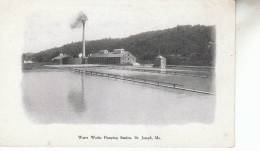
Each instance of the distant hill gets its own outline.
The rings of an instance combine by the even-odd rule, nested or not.
[[[142,33],[124,38],[112,39],[111,38],[107,39],[95,40],[86,42],[86,54],[92,53],[104,49],[112,50],[118,48],[123,48],[131,53],[137,57],[137,61],[141,63],[148,63],[152,61],[159,53],[167,58],[167,64],[184,65],[191,65],[210,66],[214,66],[215,44],[215,30],[214,26],[209,26],[197,25],[193,26],[189,25],[182,26],[178,26],[173,28],[163,30],[151,31]],[[58,47],[45,50],[31,55],[33,61],[38,62],[49,62],[53,57],[57,56],[60,52],[68,54],[72,56],[77,57],[82,50],[82,42],[74,42],[76,43],[71,43]]]

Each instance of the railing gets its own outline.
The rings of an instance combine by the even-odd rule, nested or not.
[[[143,79],[132,77],[119,75],[106,73],[99,72],[93,71],[84,70],[75,68],[72,68],[72,71],[76,72],[83,73],[87,74],[91,76],[95,76],[106,77],[116,79],[128,81],[139,83],[151,85],[162,87],[177,89],[182,90],[195,92],[200,93],[209,94],[213,94],[213,93],[191,89],[189,89],[182,87],[183,85],[175,83],[162,82],[153,80]]]

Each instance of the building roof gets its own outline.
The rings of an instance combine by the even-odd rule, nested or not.
[[[52,60],[56,60],[70,57],[72,56],[65,54],[63,55],[59,55],[53,58],[52,59]]]
[[[159,55],[155,58],[165,59],[165,57],[164,57],[160,55]]]
[[[123,57],[124,54],[129,53],[123,49],[115,49],[111,52],[106,53],[102,53],[102,51],[100,51],[96,53],[91,54],[89,57],[91,58],[98,57]]]
[[[125,51],[125,49],[121,48],[119,49],[115,49],[112,51]]]
[[[98,54],[99,53],[101,53],[106,54],[110,52],[107,50],[99,50]]]
[[[119,54],[111,53],[103,54],[99,53],[96,53],[92,54],[90,57],[89,55],[90,58],[97,57],[121,57],[125,54],[123,53],[117,53]]]
[[[119,53],[124,53],[126,51],[123,49],[114,49],[112,53],[118,54]]]

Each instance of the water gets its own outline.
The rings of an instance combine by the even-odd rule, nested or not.
[[[212,95],[200,94],[184,91],[133,83],[131,82],[101,77],[94,77],[66,71],[41,70],[35,71],[24,72],[23,77],[23,96],[24,108],[28,116],[32,121],[43,124],[52,123],[80,123],[103,124],[182,124],[198,122],[201,123],[210,123],[214,121],[215,103],[215,96]]]

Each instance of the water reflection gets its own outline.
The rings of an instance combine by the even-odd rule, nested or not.
[[[77,113],[81,113],[85,111],[86,111],[85,96],[84,78],[83,72],[81,75],[81,89],[82,90],[78,91],[71,89],[68,93],[68,101],[71,106],[72,106],[73,110]]]
[[[171,89],[167,89],[123,81],[97,77],[93,76],[86,76],[83,74],[67,72],[60,72],[56,71],[48,72],[43,71],[41,72],[28,72],[23,75],[23,99],[25,110],[31,120],[40,123],[78,123],[101,124],[184,124],[197,122],[206,124],[214,122],[215,104],[215,96],[199,94]]]

